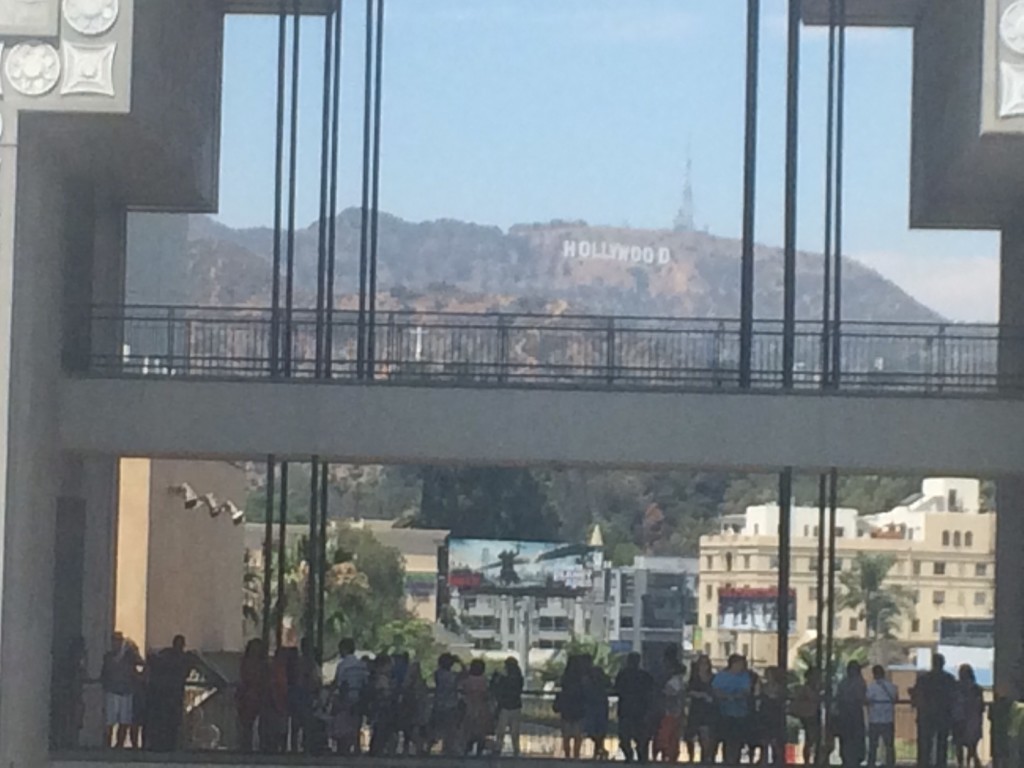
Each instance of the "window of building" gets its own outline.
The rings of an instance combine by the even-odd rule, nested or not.
[[[817,630],[818,626],[818,617],[815,615],[808,616],[807,625],[808,630]]]
[[[945,591],[939,590],[933,591],[933,604],[937,605],[941,605],[945,603]]]
[[[732,553],[727,552],[724,557],[725,557],[725,571],[732,571],[733,567],[733,558]]]
[[[705,655],[710,656],[712,651],[712,647],[710,643],[705,643],[704,647],[704,651]]]
[[[723,656],[727,657],[732,655],[733,647],[731,642],[726,642],[722,644],[723,648]]]
[[[987,597],[985,592],[975,592],[974,597],[974,606],[984,606],[987,601]]]
[[[936,635],[940,633],[940,620],[934,620],[932,624],[932,633]]]
[[[712,614],[708,613],[705,616],[705,627],[711,629],[713,624],[713,619]]]
[[[630,616],[622,616],[620,619],[620,629],[632,629],[634,625],[633,616],[629,615]]]
[[[851,617],[848,622],[849,630],[852,631],[856,631],[858,628],[858,619],[855,617]]]
[[[808,559],[808,569],[812,572],[816,572],[818,569],[818,562],[817,558],[812,557]]]
[[[953,546],[958,547],[962,546],[962,536],[960,531],[956,531],[953,535]]]
[[[592,619],[589,617],[587,617],[584,622],[584,633],[589,636],[592,631]]]
[[[510,650],[514,650],[515,648],[515,642],[514,640],[511,640],[507,641],[507,649]]]
[[[968,531],[964,535],[964,543],[966,547],[973,547],[973,532]]]
[[[956,512],[961,511],[956,489],[949,489],[947,496],[947,510],[951,512]]]
[[[917,576],[921,575],[921,561],[914,561],[912,565],[912,569],[913,575]]]
[[[983,563],[977,563],[975,566],[975,576],[980,577],[985,577],[987,574],[987,564]]]
[[[916,634],[920,632],[920,619],[913,619],[911,622],[911,633]]]
[[[713,599],[713,589],[712,585],[708,584],[705,589],[706,599],[709,600]]]
[[[508,621],[508,632],[513,634],[516,630],[516,621],[514,617],[510,617]]]
[[[814,601],[818,600],[818,592],[817,587],[810,587],[809,589],[808,596],[809,600]]]
[[[548,605],[548,599],[544,597],[537,597],[535,600],[535,607],[538,609],[545,609]],[[623,582],[625,582],[625,578],[624,576]]]
[[[751,555],[743,555],[743,569],[749,570],[751,566]]]
[[[835,530],[836,537],[839,538],[843,538],[845,533],[844,527],[840,526],[837,526]]]
[[[913,590],[912,594],[914,603],[917,604],[920,602],[920,591],[918,590]]]
[[[837,558],[835,562],[835,570],[837,573],[843,571],[844,562],[842,558]],[[836,531],[841,530],[840,528]]]
[[[942,539],[942,546],[947,547],[950,545],[950,533],[948,530],[942,532],[941,541]]]
[[[816,539],[819,535],[819,528],[816,524],[813,528],[813,535]]]
[[[778,570],[779,566],[779,557],[776,555],[771,555],[769,561],[769,566],[770,570]]]
[[[742,646],[742,655],[749,657],[750,652],[749,648],[749,644],[745,643]]]
[[[810,526],[808,525],[804,525],[803,532],[803,534],[804,538],[808,538],[810,535]]]
[[[946,564],[943,562],[935,562],[933,565],[933,573],[937,576],[946,574]]]
[[[477,601],[476,598],[464,598],[463,603],[463,610],[468,611],[473,610],[476,606]]]
[[[709,570],[713,569],[714,563],[714,558],[711,554],[705,557],[706,561],[706,566]]]

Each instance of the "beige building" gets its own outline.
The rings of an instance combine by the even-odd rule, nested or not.
[[[175,634],[185,634],[190,648],[204,652],[242,651],[242,603],[244,526],[235,524],[229,503],[242,507],[247,491],[246,471],[229,463],[138,459],[121,459],[117,529],[115,626],[142,649],[167,647]]]
[[[859,517],[855,510],[838,510],[836,529],[837,570],[849,572],[858,553],[890,556],[895,560],[886,583],[910,588],[915,598],[915,612],[902,617],[897,636],[910,648],[937,644],[940,618],[990,618],[994,609],[995,515],[980,511],[979,483],[975,480],[937,478],[924,481],[921,492],[886,514]],[[733,653],[743,653],[758,667],[776,663],[777,647],[772,611],[777,591],[778,567],[778,506],[749,507],[746,514],[724,519],[721,533],[700,538],[699,630],[695,648],[708,654],[717,665]],[[791,585],[795,599],[795,624],[790,640],[791,653],[817,637],[818,508],[793,507]],[[865,636],[865,623],[853,610],[837,611],[836,634],[837,638]]]

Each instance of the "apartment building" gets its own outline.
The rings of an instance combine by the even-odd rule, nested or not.
[[[920,492],[888,512],[863,517],[852,509],[838,509],[836,528],[836,576],[850,572],[858,555],[889,557],[893,563],[886,583],[910,589],[914,599],[914,611],[901,617],[897,635],[909,647],[937,645],[942,618],[991,618],[994,608],[995,515],[981,510],[980,482],[971,479],[931,478],[924,481]],[[700,646],[718,664],[732,653],[743,653],[757,666],[774,664],[777,656],[775,603],[778,577],[778,506],[749,507],[745,514],[724,519],[721,532],[701,538],[699,605]],[[790,616],[790,648],[793,655],[801,645],[814,641],[818,631],[818,508],[793,506],[791,584],[795,613]],[[835,620],[836,637],[860,637],[866,634],[865,623],[856,610],[837,610]],[[738,617],[733,607],[738,601],[746,606]]]

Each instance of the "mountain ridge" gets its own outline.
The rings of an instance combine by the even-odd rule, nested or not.
[[[642,229],[589,225],[585,222],[556,220],[545,223],[518,224],[506,229],[449,219],[413,222],[382,212],[379,217],[378,284],[380,307],[469,311],[505,310],[726,319],[739,316],[741,241],[704,232]],[[266,227],[235,229],[206,216],[188,217],[187,254],[180,293],[192,304],[269,305],[273,231]],[[843,317],[848,321],[893,322],[943,322],[943,317],[870,268],[848,257],[844,261]],[[337,268],[336,291],[339,306],[351,305],[358,290],[361,210],[350,207],[336,215]],[[755,317],[781,319],[783,291],[783,250],[758,244],[755,249]],[[315,299],[319,230],[315,222],[295,233],[296,306],[310,306]],[[797,318],[803,320],[820,320],[823,282],[821,255],[801,250],[797,258]]]

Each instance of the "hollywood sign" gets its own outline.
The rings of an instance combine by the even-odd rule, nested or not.
[[[567,259],[580,260],[599,260],[648,265],[668,265],[672,260],[671,250],[666,247],[649,247],[633,246],[602,241],[587,241],[565,240],[563,244],[563,257]]]

